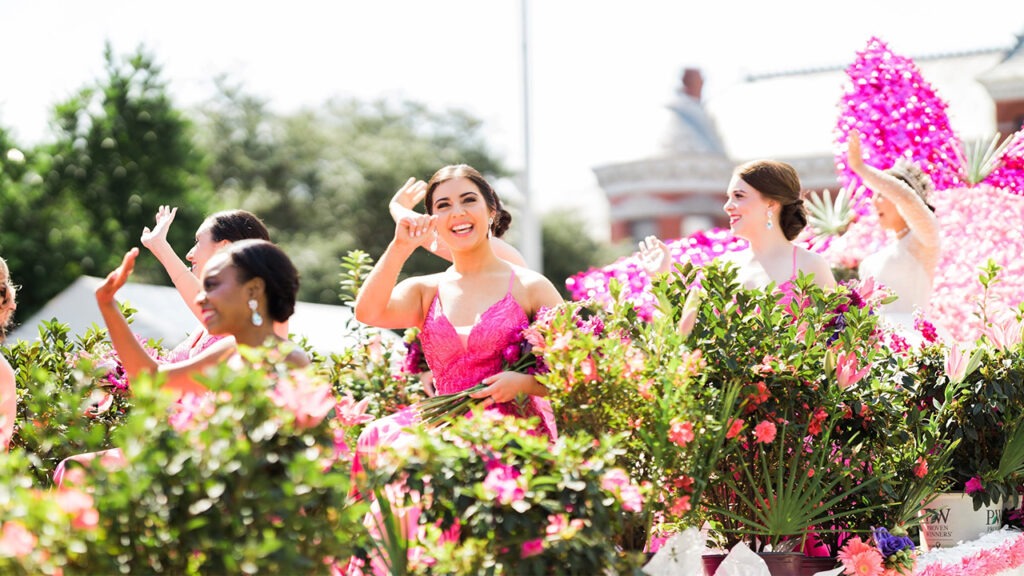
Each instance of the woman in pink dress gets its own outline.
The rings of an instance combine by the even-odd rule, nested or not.
[[[6,359],[0,354],[0,451],[6,451],[12,438],[17,405],[17,394],[14,371]],[[16,308],[15,298],[16,290],[10,279],[9,270],[5,260],[0,257],[0,343],[6,335],[6,328]]]
[[[208,391],[195,377],[210,367],[224,363],[239,365],[245,362],[239,348],[282,344],[288,340],[275,333],[273,324],[286,322],[294,311],[299,283],[298,272],[288,257],[280,248],[265,240],[248,239],[228,244],[210,257],[203,270],[201,289],[194,298],[207,333],[224,338],[190,358],[172,363],[161,363],[152,358],[134,336],[114,297],[130,276],[139,252],[138,248],[132,248],[124,257],[121,265],[109,274],[96,291],[96,300],[108,330],[111,341],[130,379],[141,373],[159,373],[165,376],[163,387],[182,395],[203,395]],[[106,465],[116,465],[124,459],[119,449],[77,455],[61,461],[54,473],[54,484],[61,486],[68,461],[85,464],[97,458]],[[293,367],[304,367],[310,362],[304,351],[294,343],[284,361]]]
[[[140,239],[142,244],[151,251],[164,267],[183,300],[195,316],[201,320],[201,312],[196,303],[196,296],[201,290],[199,279],[207,262],[216,251],[233,242],[246,239],[270,240],[269,233],[265,225],[256,215],[244,210],[228,210],[217,212],[207,217],[195,232],[195,245],[186,253],[187,266],[177,255],[167,240],[167,235],[178,209],[162,205],[158,210],[154,228],[145,227]],[[194,330],[162,359],[167,362],[177,362],[193,357],[223,337],[211,335],[202,325]],[[287,323],[275,324],[275,332],[282,337],[288,337]]]
[[[512,264],[497,255],[489,238],[503,234],[512,219],[493,189],[477,170],[463,164],[441,168],[429,181],[425,195],[426,215],[409,214],[398,219],[394,238],[363,284],[355,304],[355,318],[364,324],[391,329],[419,327],[424,355],[434,376],[434,385],[438,394],[452,394],[484,382],[485,388],[473,394],[486,407],[507,414],[542,417],[539,432],[554,438],[556,433],[549,403],[543,398],[548,392],[532,375],[503,370],[502,350],[520,341],[521,332],[541,309],[557,306],[563,300],[552,283],[539,273]],[[443,272],[397,281],[403,265],[425,236],[435,234],[450,252],[453,265]],[[413,423],[416,417],[407,411],[369,425],[360,440],[360,452],[368,456],[379,442],[389,443],[402,427]],[[515,401],[521,394],[529,399],[523,414]]]

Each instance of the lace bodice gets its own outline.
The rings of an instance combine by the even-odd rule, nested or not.
[[[435,391],[439,394],[452,394],[479,384],[482,380],[503,370],[503,352],[508,346],[520,344],[522,330],[529,325],[529,319],[525,311],[512,295],[511,287],[515,278],[513,274],[508,291],[504,297],[485,310],[471,329],[464,344],[455,328],[444,313],[439,297],[436,293],[425,318],[420,337],[424,356],[433,374]],[[549,404],[545,399],[531,396],[525,415],[519,412],[514,401],[497,406],[503,413],[524,416],[540,416],[550,437],[555,437],[554,423]]]

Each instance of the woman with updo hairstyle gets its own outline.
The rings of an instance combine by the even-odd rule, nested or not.
[[[807,225],[806,210],[803,203],[799,176],[793,167],[787,163],[771,160],[755,160],[735,168],[727,193],[727,201],[723,208],[729,217],[730,227],[734,235],[747,241],[749,246],[742,250],[727,253],[721,257],[738,265],[738,280],[744,288],[764,288],[772,284],[785,294],[789,295],[791,283],[801,273],[811,276],[814,283],[822,288],[833,288],[836,283],[829,264],[821,255],[797,246],[792,242]],[[640,243],[641,262],[651,275],[670,271],[671,259],[668,247],[653,235]]]
[[[492,187],[478,171],[467,165],[451,165],[439,169],[425,186],[426,215],[398,219],[393,239],[360,289],[353,311],[358,322],[385,329],[418,328],[425,358],[434,378],[434,388],[438,394],[453,394],[482,383],[487,387],[471,394],[487,409],[518,416],[540,416],[541,423],[535,432],[554,438],[556,434],[546,388],[532,375],[503,370],[502,349],[520,342],[522,329],[532,321],[541,309],[555,307],[563,301],[551,281],[537,272],[511,264],[496,254],[490,239],[506,232],[511,219]],[[452,265],[443,272],[398,280],[405,261],[421,244],[420,234],[434,234],[451,251]],[[369,425],[360,440],[360,451],[364,456],[374,451],[366,439],[373,437],[377,444],[390,443],[413,414],[403,413]],[[530,400],[521,404],[515,400],[521,393]]]
[[[141,372],[160,372],[168,375],[164,386],[185,393],[204,393],[206,389],[193,378],[207,367],[230,360],[241,360],[236,351],[240,346],[256,347],[285,343],[287,339],[275,333],[274,324],[287,321],[294,311],[299,282],[298,273],[291,261],[281,249],[268,241],[251,239],[229,243],[213,254],[205,264],[202,275],[202,287],[195,300],[205,329],[212,335],[226,337],[191,358],[172,363],[160,363],[150,357],[132,333],[114,298],[117,291],[127,281],[139,252],[135,247],[126,254],[120,266],[112,272],[96,290],[96,300],[108,329],[110,339],[121,360],[129,379]],[[296,365],[306,365],[309,361],[301,349],[294,345],[286,361]]]
[[[200,290],[200,277],[207,262],[216,251],[233,242],[250,239],[270,240],[269,230],[254,213],[239,209],[219,211],[208,216],[195,232],[195,243],[185,256],[187,264],[179,258],[167,240],[167,235],[178,209],[160,205],[153,230],[146,226],[141,236],[141,243],[152,252],[164,267],[183,300],[196,317],[201,320],[200,311],[196,303],[196,296]],[[221,338],[210,334],[201,326],[188,334],[163,360],[169,362],[177,362],[191,357],[201,352]],[[284,323],[276,323],[275,332],[283,337],[287,336],[289,327]]]
[[[884,171],[868,165],[863,158],[859,131],[851,130],[848,137],[847,163],[850,169],[859,176],[872,193],[871,200],[881,226],[894,240],[878,251],[865,257],[858,269],[859,278],[873,278],[894,293],[896,300],[881,307],[878,312],[882,318],[900,328],[904,334],[917,338],[919,333],[914,327],[914,313],[918,311],[927,312],[941,250],[941,237],[938,221],[927,199],[934,187],[929,177],[916,165],[902,158]]]
[[[14,370],[4,356],[0,353],[0,451],[6,451],[13,436],[13,431],[17,407],[17,395],[15,375]],[[0,343],[5,339],[7,327],[16,308],[16,289],[11,280],[8,266],[4,259],[0,257]]]
[[[396,224],[404,219],[413,224],[411,230],[413,238],[418,238],[421,247],[448,261],[452,260],[451,252],[443,242],[439,242],[436,234],[425,234],[430,222],[430,204],[427,200],[428,183],[410,177],[389,202],[389,211]],[[503,208],[499,197],[487,181],[478,171],[467,165],[451,165],[444,168],[434,175],[432,182],[458,175],[464,175],[486,191],[485,196],[487,202],[496,212],[495,222],[491,226],[490,244],[498,257],[514,265],[523,267],[527,265],[523,256],[516,248],[501,239],[511,222],[511,214]],[[420,214],[412,209],[422,201],[427,205],[427,214]]]

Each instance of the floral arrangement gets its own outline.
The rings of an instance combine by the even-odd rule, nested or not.
[[[843,573],[855,576],[886,576],[911,575],[916,565],[915,547],[905,530],[898,528],[891,532],[884,528],[873,528],[869,542],[865,542],[859,537],[854,537],[847,541],[839,552],[838,557],[844,569]]]
[[[397,449],[385,450],[367,476],[364,488],[377,494],[375,511],[366,521],[377,547],[369,546],[353,558],[352,567],[363,573],[384,574],[456,573],[544,574],[553,566],[571,567],[575,573],[602,573],[610,569],[621,571],[638,566],[641,558],[621,552],[608,545],[608,535],[618,533],[629,518],[641,512],[644,502],[643,490],[615,462],[616,447],[612,438],[594,439],[584,435],[562,436],[555,445],[534,434],[526,421],[488,411],[475,410],[471,418],[457,418],[440,431],[421,428]]]
[[[1006,317],[1001,309],[995,314],[983,304],[989,300],[985,296],[975,310],[979,324],[985,327],[984,333],[970,345],[935,343],[912,355],[917,367],[918,397],[921,404],[943,406],[943,435],[962,442],[952,455],[952,488],[971,494],[976,507],[1016,496],[1020,482],[1024,475],[1024,426],[1017,425],[1024,416],[1024,395],[1019,384],[1024,380],[1024,345],[1021,340],[1023,310]],[[984,297],[1000,276],[1000,268],[990,261],[977,277]]]

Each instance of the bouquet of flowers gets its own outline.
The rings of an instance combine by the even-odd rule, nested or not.
[[[905,531],[897,527],[891,531],[884,528],[874,528],[869,542],[865,542],[857,536],[847,541],[839,552],[838,557],[844,569],[844,574],[863,576],[892,576],[912,574],[916,563],[915,546]]]

